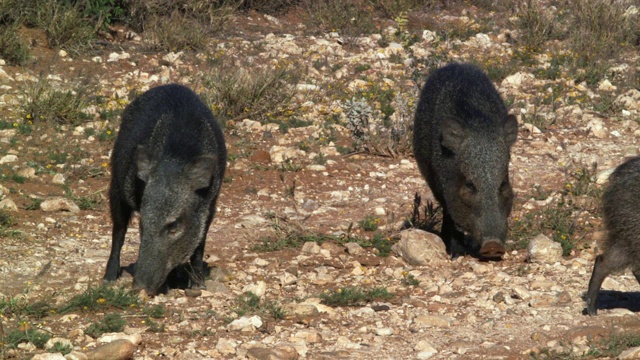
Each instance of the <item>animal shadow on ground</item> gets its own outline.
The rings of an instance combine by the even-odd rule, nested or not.
[[[178,266],[171,271],[164,283],[160,288],[158,292],[160,294],[166,294],[171,289],[186,289],[190,288],[190,276],[193,272],[190,264],[186,263]],[[122,270],[128,273],[133,277],[135,274],[136,263],[132,263],[127,266],[123,267]],[[212,268],[205,263],[204,275],[205,279],[210,275]]]
[[[442,223],[443,217],[442,209],[440,205],[436,205],[432,202],[427,200],[426,204],[422,207],[422,200],[420,195],[416,192],[413,200],[411,220],[406,220],[401,230],[412,228],[423,230],[432,233],[441,237],[440,228]],[[501,260],[494,258],[488,258],[481,256],[479,252],[480,248],[476,241],[468,235],[465,234],[465,254],[477,259],[482,262],[488,262]]]
[[[609,290],[600,290],[598,294],[597,308],[598,310],[623,308],[635,312],[640,312],[640,292],[625,292]],[[583,315],[587,314],[586,307],[583,311]],[[586,296],[585,292],[582,299]]]

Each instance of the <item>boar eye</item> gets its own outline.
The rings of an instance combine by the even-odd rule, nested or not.
[[[471,191],[474,192],[476,191],[476,187],[475,186],[472,182],[467,180],[464,184],[465,188],[466,188]]]
[[[179,221],[174,221],[166,225],[167,234],[174,235],[178,232],[179,228]]]

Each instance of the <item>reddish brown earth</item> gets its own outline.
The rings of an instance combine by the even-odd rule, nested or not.
[[[320,151],[316,142],[299,161],[300,171],[282,171],[282,165],[272,161],[268,151],[282,142],[291,147],[313,136],[313,128],[290,129],[287,136],[276,127],[250,130],[242,119],[228,123],[225,134],[231,159],[207,243],[206,256],[218,283],[198,297],[188,297],[179,289],[146,301],[166,307],[165,332],[149,332],[139,312],[124,313],[129,332],[141,332],[142,339],[134,358],[270,358],[254,348],[281,352],[271,358],[331,358],[394,359],[422,358],[420,340],[437,350],[432,359],[467,358],[521,359],[544,348],[578,357],[618,332],[638,332],[638,284],[629,272],[617,275],[603,286],[605,307],[596,318],[584,316],[581,295],[586,289],[597,239],[603,237],[596,199],[584,198],[594,204],[573,215],[585,228],[572,254],[553,264],[528,264],[524,248],[510,251],[501,262],[482,262],[470,257],[457,258],[439,267],[410,266],[398,256],[378,257],[370,247],[361,256],[347,253],[344,246],[331,241],[320,246],[329,255],[304,253],[297,247],[262,253],[254,251],[278,224],[291,224],[312,233],[337,235],[373,236],[356,225],[379,207],[387,214],[378,216],[383,233],[391,238],[411,214],[415,192],[430,200],[430,194],[410,153],[387,157],[362,153],[345,156],[335,153],[326,155],[326,170],[310,170],[308,153]],[[90,286],[100,285],[110,247],[111,227],[108,210],[109,154],[114,140],[88,140],[88,135],[74,135],[71,127],[35,124],[30,135],[17,134],[14,141],[0,142],[1,154],[15,153],[19,161],[3,166],[1,184],[19,209],[10,213],[20,234],[1,238],[0,293],[7,299],[44,300],[58,307]],[[613,168],[627,156],[637,154],[638,124],[616,115],[601,118],[609,133],[597,138],[584,124],[587,111],[560,124],[535,133],[523,128],[513,150],[511,172],[517,199],[511,222],[542,206],[530,200],[534,184],[557,196],[574,171],[596,160],[599,171]],[[181,81],[184,74],[197,74],[205,65],[192,54],[182,55],[181,64],[168,67],[158,64],[164,53],[149,53],[138,41],[113,41],[95,54],[75,56],[70,61],[44,46],[41,33],[29,29],[24,36],[36,39],[32,52],[38,60],[24,68],[2,67],[15,81],[4,81],[10,94],[18,94],[29,82],[18,80],[21,74],[59,75],[65,82],[85,79],[104,80],[103,94],[108,96],[116,86],[137,86],[126,73],[168,74],[169,81]],[[96,341],[77,332],[102,317],[103,313],[80,313],[71,321],[56,312],[40,320],[4,313],[2,324],[5,334],[23,321],[59,337],[70,339],[78,352],[94,347]],[[226,324],[235,317],[235,301],[246,288],[265,282],[263,301],[272,301],[290,310],[284,320],[262,316],[263,326],[249,331],[229,331]],[[395,294],[393,299],[355,307],[336,307],[304,314],[301,307],[324,292],[344,287],[383,287]],[[94,208],[76,213],[29,210],[33,200],[65,195],[67,186],[76,198],[85,197],[98,201]],[[290,19],[277,26],[251,13],[251,19],[237,19],[239,26],[230,38],[243,37],[259,39],[272,31],[286,34]],[[122,256],[124,265],[135,261],[139,240],[134,220]],[[44,169],[22,184],[10,180],[10,176],[35,162]],[[6,104],[0,110],[6,121],[21,121],[17,107]],[[3,352],[7,358],[25,358],[44,350],[22,349]],[[56,151],[70,154],[63,167],[53,165],[48,154]],[[104,62],[111,51],[131,53],[128,61]],[[335,143],[349,146],[350,134],[343,127]],[[64,186],[52,184],[53,173],[61,173],[67,178]],[[295,283],[283,285],[281,278],[286,273],[298,277]],[[409,273],[421,282],[416,286],[407,285],[404,280]],[[515,96],[526,100],[527,87],[516,88]],[[126,273],[118,284],[129,288],[132,278]],[[233,352],[221,346],[221,339],[234,342]],[[315,42],[297,34],[299,46]],[[115,129],[120,119],[113,118],[106,125]],[[91,61],[92,56],[102,56],[102,64]],[[214,43],[232,42],[227,39],[213,39]],[[96,126],[106,119],[96,119]],[[620,136],[609,134],[616,129]]]

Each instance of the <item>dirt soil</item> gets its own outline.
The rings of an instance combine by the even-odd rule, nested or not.
[[[261,252],[255,250],[278,224],[293,224],[311,233],[373,237],[357,225],[368,215],[377,216],[382,233],[391,240],[411,213],[415,193],[433,200],[411,154],[378,157],[365,152],[347,155],[323,148],[327,161],[319,167],[312,160],[322,149],[314,143],[299,159],[300,168],[288,169],[274,159],[273,146],[293,146],[314,136],[317,127],[290,128],[285,135],[279,127],[239,120],[227,123],[225,133],[230,159],[215,218],[208,235],[205,258],[212,269],[212,280],[199,296],[186,296],[184,290],[175,289],[145,301],[165,306],[167,314],[157,321],[165,326],[162,332],[150,332],[143,316],[123,311],[127,324],[124,332],[142,335],[133,358],[146,359],[174,358],[183,359],[251,358],[364,359],[456,358],[519,359],[551,350],[578,357],[615,333],[640,330],[638,285],[629,271],[613,276],[604,283],[598,317],[584,316],[582,294],[586,290],[598,241],[602,236],[602,226],[596,203],[593,212],[573,214],[589,228],[570,255],[552,263],[527,263],[527,249],[512,249],[499,261],[485,262],[466,255],[437,266],[412,266],[396,255],[379,257],[371,247],[356,255],[337,242],[325,242],[317,252],[310,247]],[[18,161],[2,165],[2,196],[15,202],[13,233],[0,239],[0,299],[45,300],[57,305],[101,283],[110,249],[111,227],[106,196],[110,176],[109,157],[114,137],[101,141],[85,132],[89,127],[117,129],[118,119],[98,119],[80,130],[67,126],[35,126],[30,134],[1,133],[0,153],[17,155]],[[638,151],[638,130],[636,121],[597,115],[606,133],[597,136],[585,125],[586,109],[560,125],[540,130],[522,126],[512,154],[510,171],[517,198],[511,222],[544,205],[530,195],[537,185],[549,191],[551,198],[561,192],[573,171],[596,161],[599,172],[612,168]],[[99,79],[107,96],[119,89],[142,84],[131,79],[152,76],[185,83],[185,76],[206,70],[196,54],[183,54],[178,64],[163,65],[163,53],[148,52],[141,43],[118,37],[95,54],[63,56],[36,41],[32,51],[38,60],[24,68],[1,66],[12,79],[1,79],[7,95],[1,113],[6,121],[21,121],[17,105],[8,101],[30,85],[29,76],[59,76],[64,84],[85,79]],[[97,346],[96,340],[77,331],[102,318],[103,313],[78,312],[75,317],[53,313],[41,320],[27,319],[30,325],[71,341],[75,350],[82,352]],[[283,320],[260,314],[261,325],[234,330],[228,325],[240,316],[234,312],[238,296],[247,290],[261,293],[262,302],[272,302],[288,309]],[[233,46],[238,39],[261,39],[273,31],[278,40],[296,26],[286,18],[277,23],[254,14],[238,20],[234,33],[213,41]],[[320,305],[319,295],[344,287],[383,287],[396,296],[391,299],[348,307]],[[36,205],[42,200],[57,197],[93,199],[93,205],[86,210],[45,212]],[[135,219],[129,230],[121,258],[124,265],[135,262],[140,239]],[[44,350],[25,347],[3,352],[7,358],[27,358]],[[39,170],[22,183],[12,181],[12,175],[36,164]],[[22,319],[7,313],[1,318],[5,333],[19,325]],[[505,95],[528,91],[524,85],[515,88],[503,83],[499,89]],[[317,41],[292,31],[300,48]],[[129,60],[106,61],[111,52],[131,54]],[[339,132],[334,144],[350,144],[349,133]],[[68,153],[67,160],[57,165],[51,154]],[[130,288],[131,276],[125,272],[118,284]],[[53,183],[54,174],[64,174],[64,185]],[[354,76],[334,81],[346,85]],[[409,274],[420,283],[411,285],[407,280]],[[361,50],[357,47],[346,50],[351,56]],[[145,83],[155,87],[163,81]],[[100,55],[102,63],[91,60]]]

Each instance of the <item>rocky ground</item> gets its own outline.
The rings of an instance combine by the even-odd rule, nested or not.
[[[130,90],[141,91],[166,82],[179,82],[201,88],[196,79],[212,65],[201,59],[226,52],[229,60],[252,58],[257,65],[283,60],[305,69],[294,98],[306,126],[287,128],[247,117],[228,121],[225,130],[230,158],[216,216],[208,236],[206,257],[212,271],[205,290],[195,293],[177,289],[142,301],[167,309],[154,327],[136,310],[76,311],[66,314],[53,311],[41,319],[5,311],[2,320],[3,338],[17,327],[39,329],[71,345],[74,351],[67,358],[82,359],[96,348],[112,357],[117,351],[132,352],[137,359],[175,358],[184,359],[248,358],[265,359],[448,359],[607,356],[603,350],[617,335],[640,330],[638,283],[629,271],[609,277],[602,287],[598,317],[583,316],[585,293],[603,229],[595,197],[578,194],[572,200],[586,204],[570,214],[582,232],[575,233],[576,245],[564,258],[544,235],[535,239],[545,250],[528,250],[514,242],[502,261],[484,262],[467,255],[450,261],[433,235],[400,230],[411,215],[415,192],[427,200],[432,197],[409,151],[341,154],[338,148],[352,144],[353,136],[345,124],[347,99],[330,96],[331,86],[344,88],[347,95],[378,81],[414,99],[419,85],[411,75],[425,59],[466,60],[469,53],[510,54],[512,30],[476,34],[469,38],[443,41],[437,33],[426,31],[410,49],[394,41],[380,45],[380,34],[349,40],[349,47],[338,33],[309,35],[303,25],[252,13],[237,19],[236,30],[211,42],[215,55],[146,52],[139,36],[122,31],[104,50],[90,55],[70,55],[49,49],[41,41],[32,50],[38,62],[26,67],[0,66],[0,112],[9,126],[0,132],[1,200],[14,224],[4,228],[0,261],[0,298],[5,304],[44,301],[56,308],[101,282],[110,248],[111,229],[106,194],[109,178],[109,156],[119,118],[104,118],[104,108],[121,109],[129,100]],[[592,87],[566,79],[541,81],[525,69],[518,69],[496,84],[521,122],[519,138],[513,149],[510,171],[517,198],[510,223],[518,224],[528,215],[559,201],[576,171],[598,165],[588,180],[593,189],[600,189],[609,171],[626,158],[638,154],[640,91],[615,85],[616,74]],[[105,102],[87,111],[94,119],[79,126],[48,126],[20,116],[20,104],[26,100],[26,89],[43,80],[41,74],[58,87],[71,90],[84,79],[96,79]],[[334,306],[321,298],[345,288],[368,289],[381,288],[394,295],[351,306]],[[87,327],[111,312],[121,312],[127,324],[120,334],[95,338],[86,334]],[[260,251],[266,246],[293,233],[332,235],[334,240],[300,246],[274,246],[275,251]],[[374,222],[383,241],[399,244],[389,256],[380,256],[378,248],[347,243],[351,239],[373,239],[364,221]],[[61,358],[26,341],[13,349],[2,349],[5,358]],[[124,265],[135,262],[139,240],[136,221],[130,227],[122,256]],[[240,315],[239,297],[248,290],[259,297],[261,304]],[[559,84],[572,90],[551,107],[539,102]],[[115,350],[101,345],[126,335],[131,342]],[[637,66],[638,53],[626,56],[619,69]],[[593,107],[604,100],[615,104],[615,111],[603,112]],[[442,20],[468,21],[467,13],[444,14]],[[401,112],[397,106],[394,122],[410,121],[410,111]],[[622,357],[640,358],[640,349],[631,347]],[[130,288],[131,276],[126,272],[117,284]],[[412,241],[427,248],[400,249],[400,245]],[[381,27],[381,34],[397,32]],[[327,127],[328,118],[340,119]],[[51,154],[68,154],[61,160]],[[29,134],[20,130],[31,124]],[[35,31],[24,36],[39,37]]]

